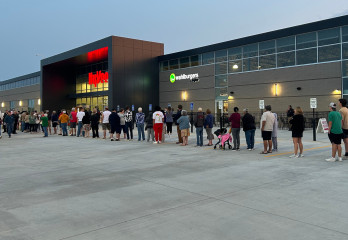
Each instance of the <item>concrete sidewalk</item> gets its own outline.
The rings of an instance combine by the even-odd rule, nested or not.
[[[262,143],[259,130],[257,130],[256,151],[246,151],[245,140],[241,131],[242,150],[237,152],[226,150],[214,150],[210,147],[195,147],[195,134],[191,135],[188,147],[181,147],[175,144],[176,138],[167,138],[167,142],[160,145],[145,142],[131,141],[112,142],[109,140],[54,136],[43,138],[41,134],[18,134],[9,139],[4,135],[0,142],[0,239],[9,240],[51,240],[60,239],[83,240],[96,239],[100,240],[129,239],[191,239],[232,239],[236,240],[265,239],[292,239],[296,240],[323,239],[348,239],[348,183],[347,179],[348,161],[329,163],[323,160],[330,156],[330,144],[325,134],[319,134],[316,142],[312,142],[312,131],[306,131],[304,136],[305,158],[293,159],[288,158],[292,150],[291,133],[287,131],[279,131],[279,151],[265,155],[260,154]]]

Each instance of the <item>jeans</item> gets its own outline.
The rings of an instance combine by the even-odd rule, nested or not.
[[[253,130],[249,130],[245,131],[245,136],[247,144],[247,148],[249,149],[253,149],[254,147],[254,143],[255,139],[254,141],[255,133],[255,129],[251,129]]]
[[[154,138],[154,129],[152,128],[147,128],[147,141],[149,141],[150,139],[151,136],[151,142],[152,141],[156,140]]]
[[[61,123],[62,130],[63,134],[63,136],[67,136],[68,135],[67,128],[67,123]]]
[[[203,127],[196,127],[197,144],[197,146],[203,146]]]
[[[240,147],[240,128],[232,128],[232,132],[233,140],[234,147],[235,149],[239,149]]]
[[[26,128],[26,126],[25,121],[21,121],[21,130],[23,133]]]
[[[131,122],[126,122],[125,124],[127,136],[128,141],[130,138],[133,139],[133,125],[132,127],[133,123]],[[130,135],[129,137],[129,133],[130,131]]]
[[[137,124],[138,134],[138,141],[145,140],[144,124],[145,123],[139,123]]]
[[[12,131],[13,133],[13,126],[14,125],[10,124],[5,125],[7,126],[7,132],[10,138]]]
[[[79,121],[78,124],[77,137],[79,137],[81,133],[81,129],[83,128],[83,124],[82,121]],[[84,130],[82,133],[82,134],[84,138]]]
[[[99,124],[94,125],[94,124],[91,125],[92,127],[93,138],[97,137],[98,138],[99,138],[98,125]]]
[[[272,137],[273,148],[274,150],[278,150],[277,137]]]
[[[44,132],[44,136],[47,137],[48,137],[48,134],[47,127],[42,126]]]

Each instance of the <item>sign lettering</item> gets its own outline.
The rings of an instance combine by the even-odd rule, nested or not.
[[[90,85],[94,85],[96,88],[99,83],[108,83],[108,81],[109,77],[108,72],[103,73],[102,71],[97,71],[96,74],[90,73],[88,74],[89,84]]]

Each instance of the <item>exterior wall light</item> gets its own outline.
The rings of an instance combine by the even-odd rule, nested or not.
[[[228,100],[233,100],[235,98],[232,96],[228,96]]]
[[[186,101],[187,99],[187,92],[185,91],[183,92],[182,93],[182,97],[183,101]]]
[[[333,94],[341,94],[341,90],[337,89],[336,88],[333,92]]]
[[[5,107],[5,103],[3,101],[1,104],[2,109],[3,108]]]
[[[38,105],[41,105],[41,99],[38,99]]]
[[[275,96],[278,96],[278,84],[274,84],[274,92]]]
[[[234,64],[233,66],[233,70],[234,68],[235,70],[239,68],[237,64]]]
[[[23,102],[21,101],[19,101],[19,106],[22,106],[23,104]]]

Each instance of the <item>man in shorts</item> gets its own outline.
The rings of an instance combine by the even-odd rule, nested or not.
[[[332,102],[329,106],[330,110],[330,112],[328,116],[328,134],[330,141],[332,145],[332,154],[331,158],[326,159],[326,161],[331,162],[335,162],[336,160],[336,152],[338,152],[338,156],[337,160],[342,162],[342,158],[341,156],[342,152],[341,143],[343,135],[342,126],[342,117],[340,113],[336,111],[336,104]]]
[[[70,136],[76,136],[76,132],[77,118],[77,111],[76,113],[75,108],[72,108],[72,110],[70,114],[70,130],[71,128]]]
[[[339,99],[339,103],[340,109],[339,111],[342,117],[342,123],[343,139],[345,147],[345,159],[348,159],[348,108],[346,107],[347,103],[347,100],[345,99]]]
[[[109,117],[111,114],[111,113],[108,109],[108,107],[105,107],[105,111],[102,113],[102,117],[101,119],[102,123],[102,127],[104,136],[103,139],[106,139],[106,130],[109,130],[110,132],[110,128]]]
[[[84,108],[81,108],[79,112],[77,114],[78,127],[77,132],[77,137],[79,137],[81,133],[81,129],[83,128],[83,124],[82,120],[85,115]],[[82,135],[84,138],[84,132],[83,130]]]
[[[261,130],[262,138],[263,138],[264,150],[260,153],[263,154],[272,153],[272,136],[273,126],[275,121],[275,117],[273,113],[271,111],[271,106],[269,105],[265,106],[266,112],[264,112],[261,118],[260,126]]]

